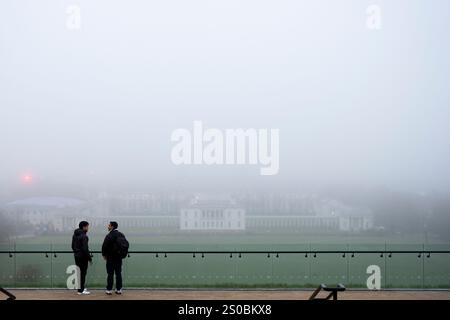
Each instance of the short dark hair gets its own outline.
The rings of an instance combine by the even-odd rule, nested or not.
[[[90,224],[86,221],[82,221],[79,223],[79,227],[80,229],[84,228],[84,227],[89,225]]]
[[[115,221],[110,221],[110,225],[114,228],[112,229],[117,229],[118,227],[118,223]]]

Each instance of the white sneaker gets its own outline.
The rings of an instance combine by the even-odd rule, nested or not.
[[[84,292],[78,292],[78,295],[90,295],[90,293],[86,288],[82,291]]]
[[[116,290],[115,292],[116,294],[121,295],[123,293],[121,288],[120,290]]]
[[[112,291],[111,290],[107,290],[104,292],[108,295],[112,295]]]

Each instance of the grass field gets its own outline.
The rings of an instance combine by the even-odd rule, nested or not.
[[[366,270],[369,265],[376,265],[381,268],[382,288],[450,288],[450,254],[434,254],[429,257],[423,255],[419,257],[415,254],[395,254],[391,256],[375,254],[356,254],[355,256],[338,254],[320,254],[316,255],[292,254],[266,255],[268,254],[236,254],[231,257],[227,254],[214,254],[198,255],[194,258],[191,254],[176,255],[172,254],[155,256],[150,254],[134,254],[124,260],[124,282],[127,287],[302,287],[314,287],[321,283],[335,284],[342,283],[351,288],[366,287],[367,275]],[[222,250],[226,251],[265,250],[351,250],[448,250],[450,245],[433,239],[433,244],[423,244],[423,239],[420,235],[410,236],[394,236],[386,237],[366,236],[270,234],[266,235],[224,234],[181,234],[173,235],[141,234],[126,234],[131,244],[130,250]],[[60,254],[56,256],[40,254],[18,254],[11,257],[7,254],[0,254],[0,277],[2,286],[17,287],[66,287],[66,268],[74,263],[72,254]],[[70,250],[71,233],[63,235],[26,238],[17,240],[15,244],[2,244],[1,250],[51,250]],[[103,287],[106,275],[104,260],[96,253],[93,264],[88,270],[88,287]],[[90,233],[90,250],[99,250],[105,233],[94,232]]]

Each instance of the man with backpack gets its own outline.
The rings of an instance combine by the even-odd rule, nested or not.
[[[111,296],[112,292],[114,277],[114,273],[116,277],[116,287],[115,294],[122,294],[122,261],[128,254],[129,243],[128,242],[123,234],[117,230],[118,226],[118,223],[114,221],[111,221],[108,226],[108,233],[105,238],[102,247],[102,257],[106,260],[107,278],[107,283],[106,294]]]

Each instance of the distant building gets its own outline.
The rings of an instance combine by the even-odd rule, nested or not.
[[[180,230],[245,230],[246,222],[245,210],[237,206],[235,202],[228,197],[214,197],[196,196],[187,207],[180,209]]]
[[[344,217],[346,216],[342,217],[339,217],[339,230],[344,231],[351,231],[349,232],[357,231],[355,232],[369,230],[373,228],[373,221],[371,217],[357,216],[350,216]]]
[[[119,225],[119,229],[133,230],[138,233],[140,232],[144,232],[149,230],[161,232],[168,231],[176,231],[178,226],[179,216],[130,216],[126,216],[96,216],[87,218],[92,228],[105,230],[110,221],[115,220]]]
[[[369,230],[373,228],[373,223],[371,217],[358,216],[354,217],[329,216],[247,216],[246,221],[246,226],[248,231],[264,231],[271,232],[280,231],[284,232],[291,231],[310,231],[314,232],[319,231],[327,232],[330,231],[359,232]]]
[[[244,194],[237,196],[239,202],[248,206],[250,213],[247,214],[246,223],[247,230],[252,231],[266,231],[264,232],[279,231],[285,232],[292,231],[296,232],[303,231],[326,231],[359,232],[369,230],[373,228],[373,218],[370,210],[366,208],[354,207],[346,205],[341,202],[334,199],[323,198],[316,195],[278,194]]]
[[[17,222],[30,224],[37,231],[59,232],[64,231],[67,224],[67,220],[71,221],[77,217],[81,217],[89,215],[89,209],[87,203],[84,201],[79,199],[63,197],[33,197],[31,198],[23,199],[7,203],[3,207],[3,209],[8,216],[13,220]],[[72,229],[77,226],[80,219],[76,218],[77,221],[75,225],[72,224]]]
[[[78,226],[79,221],[88,220],[93,228],[104,230],[111,219],[118,221],[120,228],[143,233],[149,232],[206,231],[214,232],[218,231],[267,232],[281,233],[292,232],[363,232],[374,228],[372,213],[369,209],[349,206],[333,199],[321,198],[317,196],[304,196],[288,195],[285,201],[281,201],[282,196],[271,196],[272,215],[265,212],[261,214],[249,213],[244,205],[229,196],[205,195],[190,196],[184,195],[153,195],[145,193],[118,194],[113,196],[103,193],[88,202],[80,199],[61,197],[35,197],[9,202],[1,208],[4,212],[17,222],[30,225],[38,232],[61,232],[70,231]],[[289,208],[289,214],[279,212],[285,212],[284,208]]]
[[[186,200],[187,196],[176,194],[153,193],[141,192],[122,193],[112,194],[105,192],[100,192],[93,200],[93,213],[97,216],[119,216],[130,215],[134,216],[163,215],[177,215],[181,206]]]

